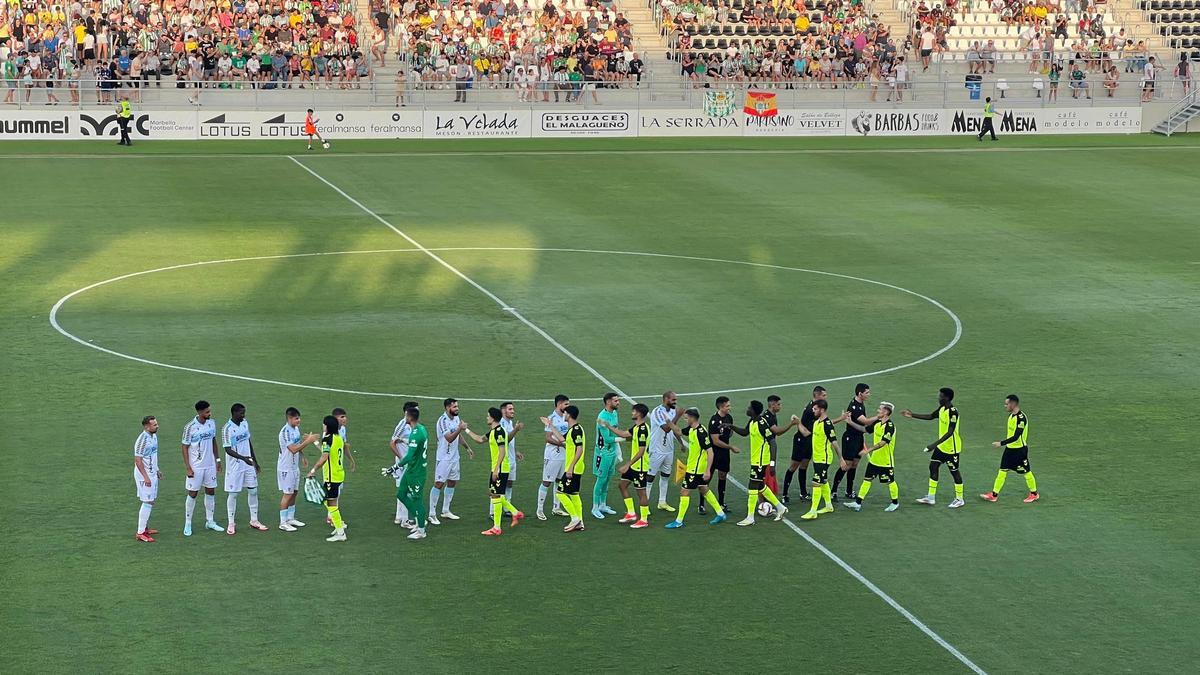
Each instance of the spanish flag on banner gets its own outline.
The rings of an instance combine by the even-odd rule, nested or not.
[[[770,92],[764,92],[749,90],[746,95],[744,107],[744,112],[748,115],[759,117],[773,117],[778,114],[777,99],[777,94]]]

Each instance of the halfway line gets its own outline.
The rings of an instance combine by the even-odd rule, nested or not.
[[[289,159],[367,214],[399,235],[415,247],[497,303],[501,307],[544,338],[561,352],[586,370],[624,399],[633,402],[632,398],[590,365],[574,354],[537,325],[528,320],[514,308],[487,289],[451,265],[443,259],[332,183],[290,155]],[[868,579],[806,532],[785,518],[784,522],[797,534],[898,612],[907,620],[977,675],[987,675],[982,669],[890,596]],[[734,485],[746,493],[747,488],[736,479],[730,478]]]
[[[314,177],[326,185],[367,214],[403,238],[416,248],[430,257],[446,269],[451,272],[495,302],[502,310],[508,313],[545,339],[562,353],[628,401],[633,401],[609,380],[596,370],[569,350],[541,328],[526,318],[515,308],[447,262],[441,257],[386,220],[335,185],[290,155],[290,160]]]

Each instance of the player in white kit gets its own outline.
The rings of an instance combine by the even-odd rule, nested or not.
[[[648,495],[653,489],[653,485],[656,481],[659,485],[658,498],[658,509],[670,512],[677,510],[668,504],[667,497],[671,474],[674,464],[675,437],[671,430],[678,422],[682,415],[682,410],[676,408],[677,394],[671,390],[662,394],[662,403],[651,411],[649,421],[650,431],[648,449],[650,460]]]
[[[300,483],[300,468],[308,468],[308,462],[302,452],[303,448],[318,441],[318,435],[311,433],[302,435],[299,428],[301,419],[299,410],[290,406],[285,412],[286,421],[278,436],[279,453],[277,465],[277,485],[281,493],[279,529],[285,531],[295,531],[306,524],[295,518],[295,502]]]
[[[456,484],[460,477],[460,442],[467,451],[470,458],[474,459],[474,452],[461,436],[468,428],[468,424],[459,417],[459,407],[456,399],[448,398],[444,400],[445,413],[438,419],[436,426],[437,446],[434,487],[430,490],[430,507],[427,521],[434,525],[440,525],[437,508],[438,498],[444,495],[442,510],[439,516],[452,520],[460,519],[450,510]]]
[[[138,498],[141,503],[138,518],[138,526],[135,540],[145,542],[154,542],[152,535],[157,534],[157,530],[149,529],[148,524],[153,504],[156,499],[161,472],[158,467],[157,455],[158,447],[157,431],[158,423],[154,416],[145,416],[142,421],[143,430],[134,442],[134,468],[133,475]]]
[[[523,428],[523,422],[515,421],[515,408],[513,402],[502,402],[498,408],[501,412],[500,427],[505,431],[507,440],[507,453],[510,466],[507,484],[505,488],[505,499],[511,503],[514,483],[517,476],[518,461],[524,459],[523,454],[517,451],[514,438]],[[492,506],[489,499],[489,507],[488,518],[492,517]]]
[[[228,523],[226,531],[227,535],[234,535],[238,494],[245,488],[250,514],[250,527],[263,532],[269,529],[258,520],[258,474],[261,469],[253,449],[250,430],[246,416],[246,410],[244,404],[236,403],[231,408],[231,419],[227,421],[222,430],[222,448],[231,458],[227,465],[224,484],[227,495],[227,511]]]
[[[185,487],[188,494],[185,503],[185,517],[184,536],[192,536],[192,519],[197,495],[200,489],[205,491],[204,504],[206,517],[205,528],[222,533],[225,529],[214,521],[215,505],[215,490],[217,483],[217,475],[220,471],[221,462],[217,446],[215,422],[211,418],[211,408],[207,401],[202,400],[195,403],[196,417],[185,426],[182,437],[182,451],[186,476]]]
[[[555,397],[553,410],[548,417],[550,424],[545,427],[545,444],[542,480],[538,493],[537,519],[547,520],[544,510],[544,503],[548,494],[551,500],[553,515],[568,516],[560,507],[557,500],[557,481],[564,473],[565,458],[564,449],[564,439],[570,426],[566,421],[565,410],[570,403],[570,398],[562,393]]]
[[[412,428],[407,419],[407,412],[418,404],[414,401],[408,401],[403,404],[404,415],[394,429],[389,444],[395,458],[391,474],[395,476],[396,487],[399,488],[406,471],[406,467],[398,466],[400,462],[405,456],[407,452],[408,441]],[[408,510],[401,500],[397,498],[394,523],[408,527],[410,523]]]

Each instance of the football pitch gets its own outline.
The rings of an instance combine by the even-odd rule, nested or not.
[[[6,189],[1,256],[5,491],[0,622],[6,672],[318,671],[527,672],[647,671],[880,673],[1191,671],[1200,653],[1194,638],[1200,552],[1193,514],[1197,330],[1200,326],[1200,137],[1010,137],[995,145],[956,138],[930,139],[336,142],[328,152],[274,142],[0,144]],[[668,531],[658,510],[645,531],[587,518],[587,532],[564,535],[561,518],[533,519],[543,446],[536,426],[558,392],[573,397],[590,440],[601,395],[612,388],[653,407],[667,388],[707,418],[719,393],[730,395],[738,424],[750,398],[783,397],[782,420],[801,412],[815,383],[828,387],[831,413],[841,412],[859,380],[871,384],[870,412],[883,400],[924,414],[936,408],[938,387],[954,387],[961,420],[967,507],[947,510],[953,484],[943,469],[937,506],[921,506],[937,423],[896,418],[900,510],[884,514],[888,491],[876,484],[859,514],[844,509],[807,523],[796,499],[788,523],[731,524],[746,514],[747,455],[733,456],[732,522],[714,527],[693,511],[684,530]],[[414,543],[393,522],[395,484],[378,473],[392,458],[387,442],[408,397],[420,401],[430,431],[450,395],[477,432],[488,406],[512,399],[527,428],[513,502],[532,516],[497,539],[486,538],[487,449],[464,463],[453,506],[461,517]],[[269,532],[250,531],[243,497],[236,536],[202,530],[183,538],[184,473],[177,439],[198,398],[210,400],[218,427],[234,402],[245,403],[260,462],[260,510]],[[357,467],[342,501],[350,541],[326,544],[322,509],[300,500],[301,532],[277,530],[276,439],[287,406],[300,408],[308,432],[335,406],[346,408]],[[1043,499],[1024,505],[1025,481],[1011,475],[997,504],[980,500],[997,474],[1007,394],[1016,392],[1030,421],[1030,458]],[[158,542],[137,543],[131,447],[145,414],[158,416],[162,478],[152,520]],[[225,523],[224,491],[217,487],[217,521]]]

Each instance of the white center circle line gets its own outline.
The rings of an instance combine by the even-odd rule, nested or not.
[[[631,251],[543,247],[441,247],[427,249],[436,252],[479,251],[548,252],[637,256],[729,264],[814,274],[877,285],[916,297],[938,308],[953,321],[955,329],[952,339],[938,350],[924,357],[892,367],[861,373],[750,387],[677,393],[682,397],[751,392],[865,378],[894,372],[931,361],[953,348],[962,337],[962,322],[954,312],[939,301],[918,292],[886,282],[834,272],[766,263],[674,254]],[[404,248],[269,255],[222,259],[185,263],[124,274],[94,283],[75,290],[60,298],[52,307],[49,314],[49,322],[58,333],[79,344],[110,355],[140,363],[181,371],[271,385],[364,396],[441,400],[446,397],[418,394],[368,391],[312,385],[262,378],[165,363],[124,353],[95,344],[80,337],[63,328],[58,319],[59,312],[72,298],[99,287],[127,279],[168,271],[220,264],[255,261],[312,257],[396,253],[420,253],[418,248]],[[491,402],[503,398],[460,398],[463,402]],[[547,403],[554,399],[507,399],[525,403]],[[648,399],[660,396],[662,392],[633,396],[634,399]],[[600,401],[596,398],[574,398],[580,401]],[[501,307],[502,311],[517,311],[512,307]]]

